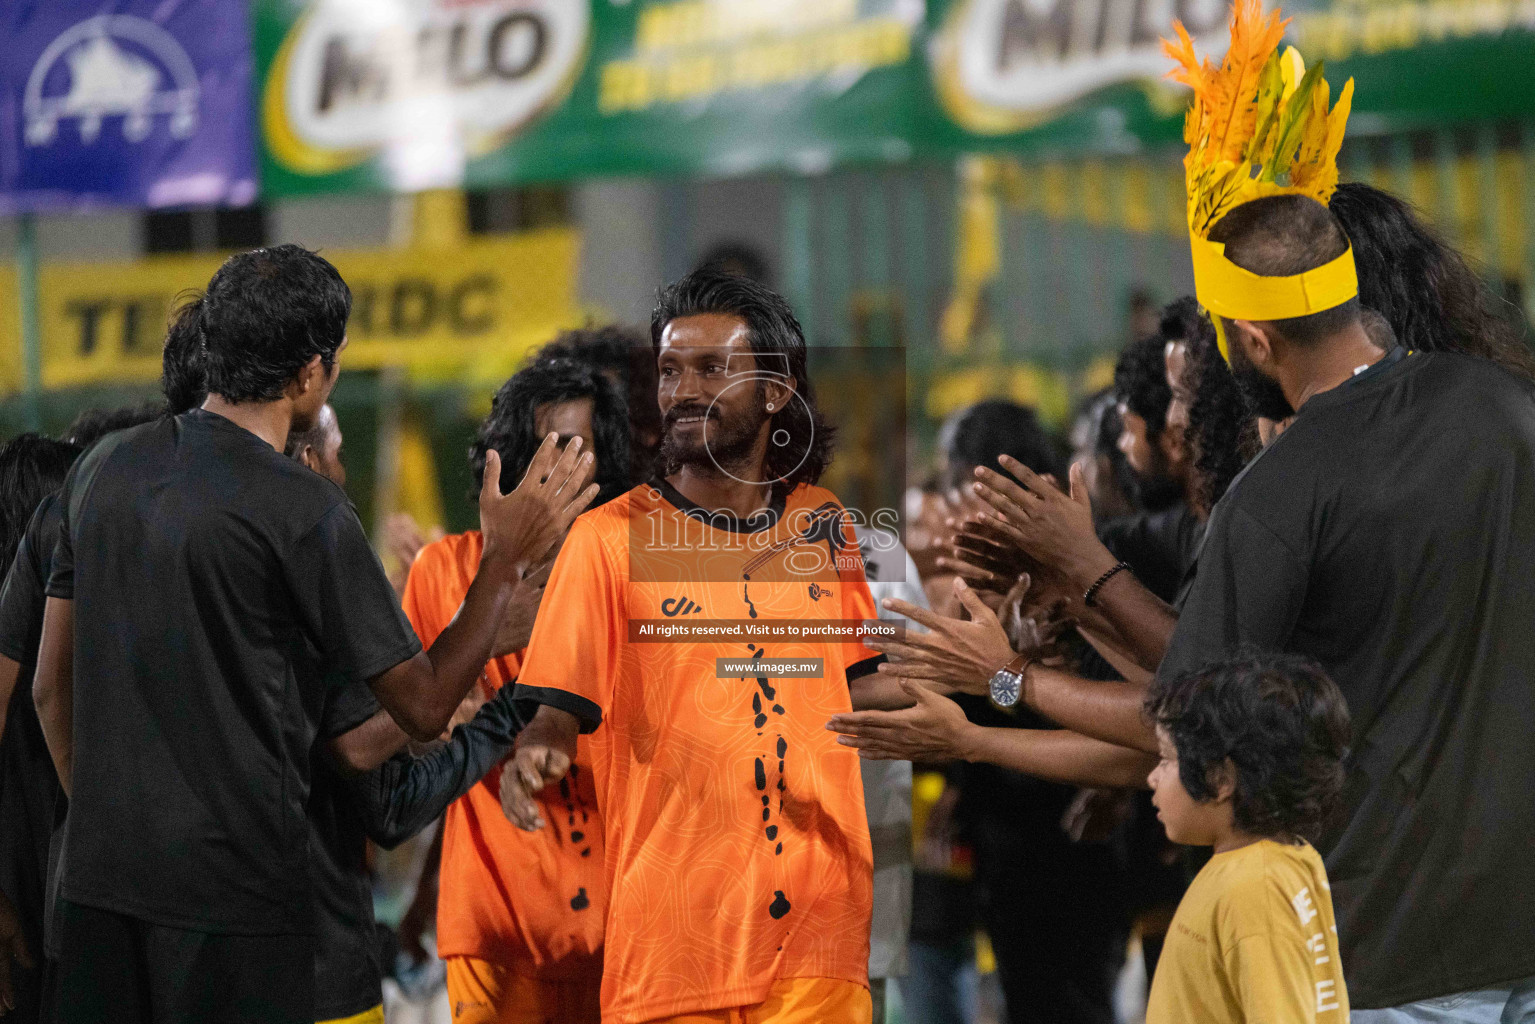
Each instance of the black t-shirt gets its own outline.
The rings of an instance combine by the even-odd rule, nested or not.
[[[34,951],[41,949],[46,902],[44,896],[55,803],[63,799],[32,700],[31,687],[41,632],[47,578],[59,526],[57,493],[46,496],[31,517],[0,591],[0,653],[21,665],[7,713],[5,731],[0,740],[0,879],[0,887],[18,910],[26,939]]]
[[[1319,844],[1326,857],[1351,1003],[1357,1008],[1387,1007],[1535,975],[1535,666],[1535,389],[1486,361],[1443,353],[1404,355],[1399,348],[1371,369],[1305,403],[1291,426],[1242,473],[1214,510],[1189,593],[1161,673],[1184,671],[1242,644],[1312,656],[1326,668],[1348,699],[1353,723],[1343,819]]]
[[[344,492],[225,418],[198,410],[110,435],[75,463],[61,493],[63,520],[47,594],[74,600],[74,794],[67,824],[62,894],[67,899],[165,925],[215,933],[296,934],[312,932],[307,823],[310,753],[330,680],[367,680],[414,656],[421,648]]]
[[[479,781],[509,753],[522,723],[512,707],[513,686],[505,686],[468,722],[456,728],[448,741],[420,758],[401,752],[373,771],[360,776],[346,776],[337,770],[321,744],[315,747],[309,815],[311,826],[311,867],[315,896],[317,1020],[349,1018],[380,1004],[382,971],[374,938],[373,900],[366,865],[366,839],[390,849],[425,828]],[[378,709],[367,686],[355,684],[334,691],[322,717],[321,740],[333,739]]]
[[[1164,601],[1173,602],[1186,571],[1191,564],[1203,535],[1204,526],[1187,503],[1180,501],[1165,509],[1118,518],[1103,524],[1098,531],[1100,539],[1114,556],[1129,563],[1137,579],[1149,590]]]

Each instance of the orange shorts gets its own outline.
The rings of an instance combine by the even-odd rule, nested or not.
[[[529,978],[489,962],[466,956],[446,957],[447,987],[453,1024],[600,1024],[600,976],[570,981],[548,981]]]
[[[822,978],[790,978],[779,980],[772,985],[766,1000],[754,1005],[729,1009],[684,1014],[653,1021],[648,1024],[872,1024],[872,1006],[869,989],[853,982]]]

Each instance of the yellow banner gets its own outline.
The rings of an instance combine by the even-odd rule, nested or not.
[[[353,307],[344,367],[355,369],[395,365],[431,375],[470,370],[477,379],[490,369],[499,373],[514,366],[528,349],[549,340],[556,331],[582,322],[576,294],[579,233],[568,228],[475,239],[450,247],[325,252],[352,289]],[[156,380],[160,375],[162,346],[168,315],[181,293],[204,288],[224,256],[208,255],[147,258],[130,264],[46,264],[39,275],[43,386],[49,389],[85,384]],[[0,391],[14,391],[22,385],[21,356],[14,269],[0,266]]]

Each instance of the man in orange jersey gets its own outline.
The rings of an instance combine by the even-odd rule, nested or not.
[[[577,733],[588,733],[597,795],[605,827],[608,904],[602,1010],[604,1024],[663,1021],[753,1024],[832,1021],[868,1024],[871,1014],[867,984],[872,864],[858,763],[823,727],[832,709],[908,703],[874,671],[878,662],[855,631],[875,614],[847,515],[831,493],[814,485],[831,457],[831,433],[816,408],[801,328],[784,299],[746,279],[701,270],[665,290],[651,321],[664,426],[661,475],[576,521],[554,566],[515,692],[538,708],[501,780],[507,816],[527,829],[557,826],[539,797],[581,752]]]
[[[437,951],[447,962],[447,981],[454,1024],[594,1024],[598,1020],[604,904],[602,829],[598,819],[586,740],[580,742],[568,778],[539,796],[550,828],[535,834],[511,826],[500,810],[496,771],[451,806],[444,819],[438,904]],[[542,360],[514,375],[498,392],[470,456],[476,480],[482,477],[488,450],[500,453],[503,475],[517,479],[544,435],[558,433],[563,443],[576,436],[595,457],[600,503],[627,488],[627,424],[623,394],[609,378],[578,362]],[[446,537],[424,547],[412,566],[403,598],[404,610],[420,637],[433,637],[451,621],[478,568],[482,540],[479,530]],[[487,697],[517,677],[521,651],[489,662],[480,683]]]

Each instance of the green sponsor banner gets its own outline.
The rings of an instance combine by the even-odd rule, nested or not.
[[[1177,19],[1187,26],[1201,51],[1220,57],[1229,6],[1222,0],[738,0],[254,0],[264,189],[269,195],[487,185],[605,175],[726,175],[768,170],[814,173],[835,166],[998,149],[1023,155],[1131,154],[1178,142],[1187,93],[1161,78],[1170,65],[1159,44]],[[1357,80],[1351,136],[1479,120],[1527,117],[1535,85],[1535,0],[1315,0],[1311,6],[1286,5],[1291,37],[1309,60],[1326,59],[1335,90],[1350,74]]]
[[[921,0],[409,0],[395,2],[255,0],[265,191],[269,194],[478,185],[608,174],[729,174],[773,168],[815,171],[843,162],[901,160],[910,157],[918,59],[925,9]]]
[[[1128,154],[1180,141],[1188,93],[1162,79],[1171,62],[1161,51],[1160,38],[1172,35],[1174,19],[1184,22],[1200,52],[1218,58],[1226,46],[1228,3],[1197,0],[931,0],[928,14],[927,79],[937,115],[925,118],[927,148],[953,151],[998,148],[1025,155]],[[1351,75],[1357,81],[1349,132],[1352,137],[1481,120],[1527,117],[1535,77],[1535,4],[1527,0],[1336,0],[1332,3],[1282,4],[1291,21],[1286,41],[1297,46],[1309,62],[1325,59],[1334,94]]]

